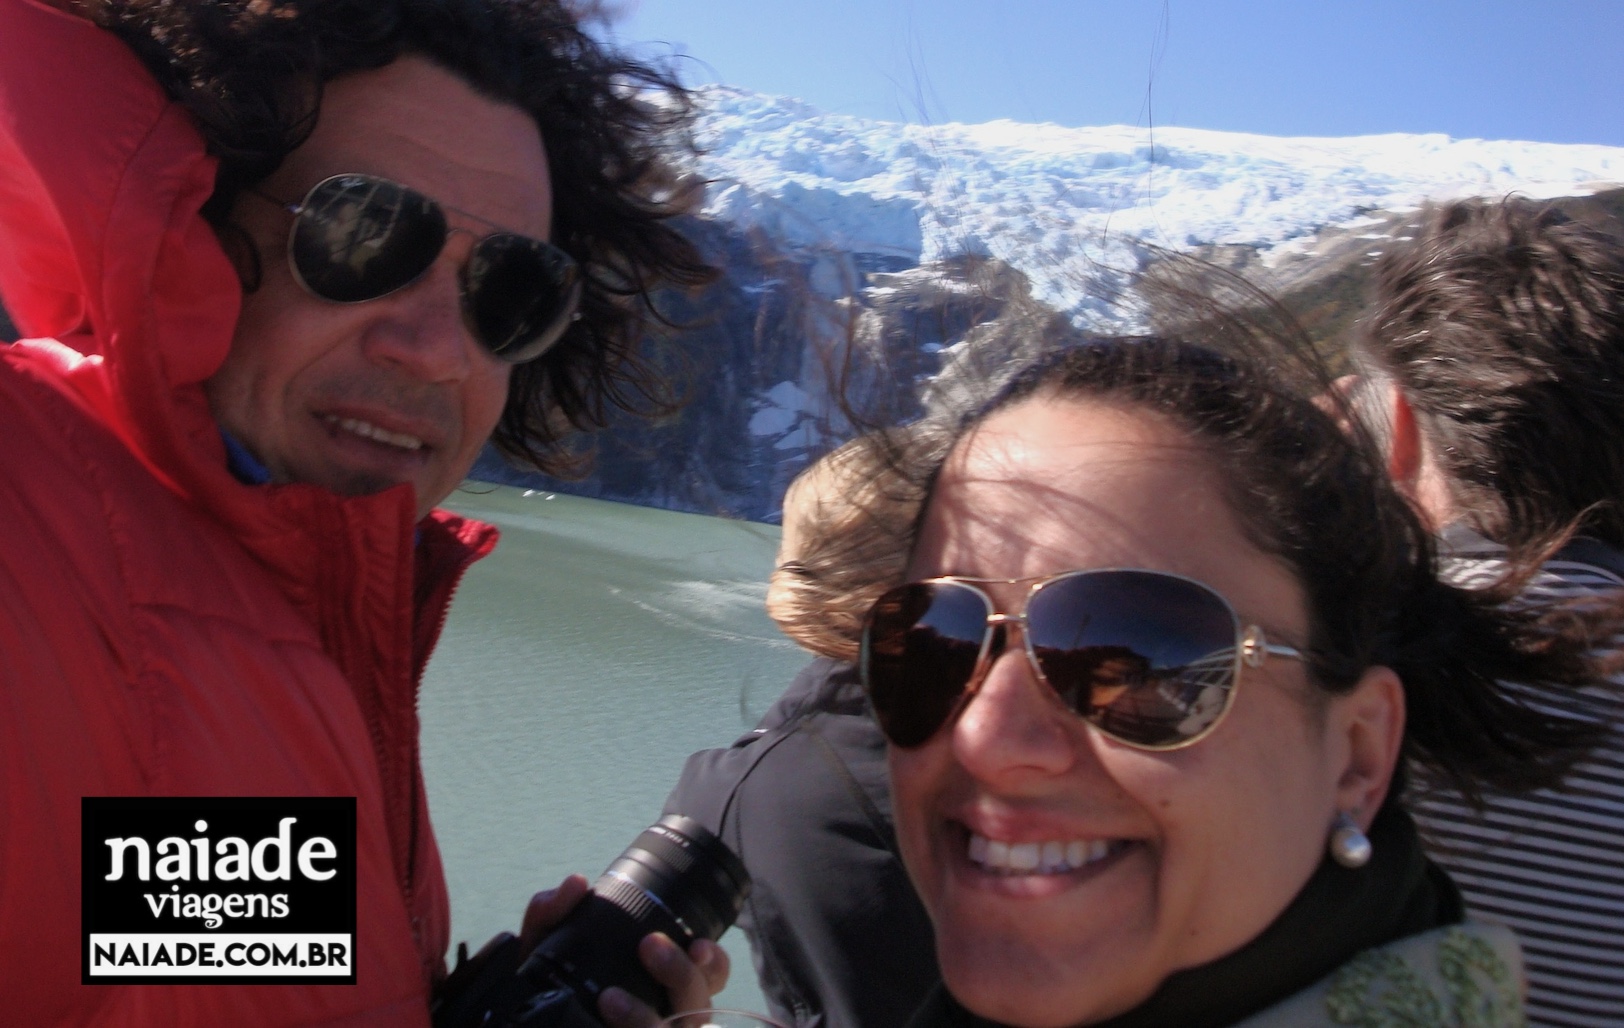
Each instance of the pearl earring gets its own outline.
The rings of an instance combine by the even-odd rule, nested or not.
[[[1369,839],[1347,812],[1338,812],[1328,844],[1329,855],[1341,866],[1351,869],[1361,868],[1368,863],[1373,853],[1373,848]]]

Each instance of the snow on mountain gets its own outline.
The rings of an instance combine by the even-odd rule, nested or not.
[[[1090,328],[1132,332],[1142,327],[1131,279],[1164,249],[1191,250],[1278,293],[1315,336],[1329,341],[1353,322],[1372,255],[1407,235],[1410,212],[1423,200],[1520,192],[1540,198],[1600,193],[1577,203],[1601,211],[1624,209],[1624,195],[1601,192],[1624,181],[1624,148],[1452,139],[1438,134],[1292,139],[1174,128],[1069,128],[1011,123],[916,126],[826,114],[798,101],[712,86],[699,94],[697,173],[710,181],[703,214],[682,224],[725,275],[704,294],[674,293],[663,300],[682,329],[669,339],[686,369],[684,407],[657,422],[618,416],[599,438],[597,469],[583,482],[517,475],[489,455],[475,474],[529,486],[691,511],[773,520],[788,482],[808,462],[851,431],[844,412],[902,418],[946,389],[936,377],[949,360],[1008,362],[1011,326],[1032,314],[1026,294]],[[853,342],[859,355],[855,377],[845,377],[842,347]]]
[[[912,125],[821,113],[800,101],[711,86],[700,94],[700,173],[712,180],[705,213],[744,229],[759,230],[789,247],[821,247],[890,259],[899,268],[968,253],[996,257],[1030,276],[1036,297],[1091,324],[1121,317],[1116,288],[1144,262],[1145,244],[1176,249],[1228,243],[1260,248],[1264,261],[1288,255],[1325,226],[1346,225],[1366,212],[1409,210],[1425,200],[1518,192],[1537,197],[1575,195],[1624,182],[1624,148],[1451,138],[1443,135],[1385,135],[1345,138],[1284,138],[1180,128],[1071,128],[1013,123]]]

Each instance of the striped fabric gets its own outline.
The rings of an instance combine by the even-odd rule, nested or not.
[[[1575,770],[1562,790],[1520,797],[1490,796],[1481,815],[1456,798],[1440,794],[1411,797],[1411,804],[1433,855],[1459,884],[1475,917],[1512,926],[1523,944],[1530,986],[1529,1024],[1570,1028],[1619,1028],[1624,1025],[1624,720],[1617,715],[1618,700],[1608,697],[1597,703],[1597,695],[1570,702],[1569,710],[1612,719],[1619,727],[1610,740]],[[1581,597],[1620,588],[1624,581],[1603,568],[1570,560],[1553,560],[1523,593],[1533,602]],[[1477,536],[1465,541],[1451,533],[1452,578],[1464,585],[1494,579],[1503,569],[1499,548]]]

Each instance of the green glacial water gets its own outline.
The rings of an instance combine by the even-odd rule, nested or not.
[[[514,929],[527,897],[577,871],[593,878],[656,816],[688,753],[726,744],[753,725],[807,658],[775,630],[761,606],[779,535],[775,527],[472,483],[450,497],[448,508],[498,525],[504,536],[495,554],[472,569],[460,587],[441,642],[427,672],[421,699],[423,762],[432,816],[445,862],[452,903],[453,941],[468,940],[472,950],[500,930]],[[762,1009],[744,938],[734,930],[723,939],[735,967],[724,1005]]]

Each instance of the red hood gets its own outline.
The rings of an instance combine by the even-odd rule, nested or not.
[[[230,344],[240,293],[235,274],[198,210],[213,189],[214,165],[185,111],[168,100],[132,54],[115,38],[74,17],[26,0],[11,0],[0,8],[0,56],[32,90],[0,98],[0,245],[0,291],[23,336],[55,337],[67,346],[26,346],[30,358],[51,362],[82,398],[123,431],[143,459],[188,492],[206,490],[225,474],[222,448],[199,384],[220,365]],[[63,53],[83,55],[69,66],[60,60]],[[39,46],[41,39],[60,39],[60,45]]]

